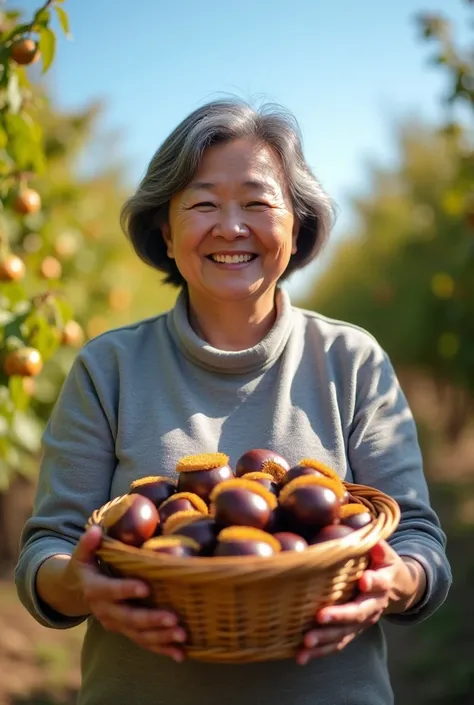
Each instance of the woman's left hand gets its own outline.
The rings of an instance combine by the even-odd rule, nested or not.
[[[359,581],[359,594],[352,602],[326,607],[320,610],[317,615],[318,626],[305,634],[303,647],[298,654],[297,661],[300,665],[305,665],[309,660],[340,651],[346,646],[361,632],[376,623],[383,614],[391,612],[401,613],[417,602],[423,595],[426,585],[426,578],[423,567],[412,558],[401,558],[385,541],[381,541],[372,548],[370,567],[364,572]]]

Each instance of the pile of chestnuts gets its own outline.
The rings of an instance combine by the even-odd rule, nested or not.
[[[158,553],[181,557],[253,555],[263,557],[272,556],[281,551],[304,551],[316,544],[344,537],[372,522],[374,518],[369,509],[351,496],[335,471],[317,460],[306,458],[293,467],[280,455],[270,450],[254,449],[242,454],[233,470],[230,466],[228,456],[222,453],[192,455],[181,458],[177,464],[177,482],[165,476],[144,477],[133,482],[127,494],[115,502],[103,515],[102,527],[106,535],[125,544]]]

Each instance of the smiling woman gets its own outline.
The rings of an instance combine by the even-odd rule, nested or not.
[[[78,705],[125,705],[140,703],[249,705],[310,705],[315,702],[336,705],[393,705],[380,618],[410,625],[426,618],[444,602],[452,578],[445,554],[445,536],[429,501],[414,421],[388,357],[369,333],[349,324],[293,307],[282,283],[286,276],[312,261],[328,237],[335,209],[304,160],[296,121],[283,110],[270,107],[257,111],[240,101],[204,105],[184,120],[158,149],[137,191],[124,206],[121,220],[139,256],[182,290],[170,312],[106,333],[87,344],[75,360],[44,435],[43,454],[34,513],[25,528],[16,576],[20,598],[39,623],[65,629],[89,618],[82,658],[83,680]],[[102,538],[97,528],[82,530],[92,512],[149,475],[161,474],[176,481],[180,458],[198,453],[222,453],[229,459],[229,473],[247,449],[271,449],[294,470],[301,458],[315,458],[347,481],[377,487],[393,497],[400,505],[401,521],[389,544],[381,541],[372,551],[370,567],[360,578],[358,594],[348,603],[320,609],[292,659],[235,666],[186,660],[187,626],[166,609],[138,607],[128,599],[149,594],[145,583],[103,576],[96,567],[96,552]],[[268,599],[275,599],[270,585]]]

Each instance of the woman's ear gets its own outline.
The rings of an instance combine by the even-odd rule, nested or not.
[[[173,246],[169,224],[170,223],[166,222],[161,225],[161,232],[167,248],[167,254],[169,258],[173,259],[174,257],[173,250]]]
[[[292,232],[292,247],[291,251],[292,255],[296,254],[297,250],[297,243],[300,227],[300,223],[299,219],[295,217]]]

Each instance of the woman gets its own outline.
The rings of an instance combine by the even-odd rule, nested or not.
[[[331,229],[332,205],[305,162],[295,121],[281,110],[256,111],[239,101],[211,103],[195,111],[178,126],[157,151],[136,193],[123,208],[123,224],[139,256],[182,289],[174,309],[167,313],[105,334],[88,343],[77,357],[48,424],[34,513],[25,528],[16,576],[19,596],[38,622],[54,628],[69,628],[89,617],[82,662],[81,705],[242,703],[386,705],[393,703],[380,617],[410,626],[426,618],[444,602],[452,578],[444,551],[445,537],[430,506],[413,419],[386,354],[369,334],[357,327],[293,307],[280,283],[291,273],[313,260]],[[173,474],[177,459],[189,453],[223,451],[234,461],[251,447],[269,447],[293,462],[310,455],[337,469],[343,479],[377,487],[398,499],[402,512],[401,524],[389,545],[382,541],[372,551],[372,564],[360,580],[360,596],[349,604],[325,609],[318,614],[318,627],[305,636],[296,660],[237,666],[200,663],[185,659],[186,634],[172,613],[134,608],[124,599],[147,594],[145,585],[135,580],[112,580],[98,574],[94,561],[101,530],[82,531],[89,514],[112,497],[125,493],[131,481],[149,474]]]

